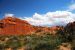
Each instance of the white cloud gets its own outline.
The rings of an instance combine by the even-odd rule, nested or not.
[[[6,13],[4,17],[13,17],[15,15],[13,14]]]
[[[75,10],[75,4],[71,4],[68,8],[68,11],[72,11]]]
[[[37,26],[52,26],[63,25],[63,26],[70,22],[73,22],[75,19],[75,14],[71,12],[67,11],[57,11],[53,12],[48,12],[45,14],[40,14],[36,13],[31,17],[27,18],[29,17],[21,18],[22,19],[27,21],[31,24]]]
[[[73,13],[71,12],[75,10],[75,4],[73,3],[67,7],[68,9],[64,11],[60,11],[48,12],[45,14],[41,14],[35,13],[32,17],[28,17],[20,18],[27,21],[31,24],[37,26],[53,26],[62,25],[63,26],[70,22],[71,22],[75,21],[75,13]],[[74,2],[73,0],[72,2]]]

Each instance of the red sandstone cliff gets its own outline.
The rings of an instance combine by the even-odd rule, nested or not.
[[[26,21],[13,17],[7,17],[1,20],[0,21],[0,34],[29,34],[34,31],[33,27]]]
[[[1,20],[0,21],[0,34],[2,34],[9,35],[7,34],[11,35],[20,34],[26,34],[24,35],[28,34],[32,34],[33,32],[37,34],[37,33],[41,34],[42,33],[48,33],[55,34],[57,30],[61,29],[63,28],[58,26],[52,27],[48,27],[34,26],[31,25],[26,21],[13,17],[7,17]]]

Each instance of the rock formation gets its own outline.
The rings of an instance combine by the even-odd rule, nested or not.
[[[38,26],[34,26],[28,23],[27,21],[19,19],[15,17],[8,17],[10,16],[6,17],[1,20],[0,21],[0,34],[9,35],[23,34],[26,34],[24,35],[29,34],[35,33],[35,34],[39,33],[37,34],[46,33],[55,34],[57,30],[61,29],[63,28],[58,26],[50,27],[46,27]]]
[[[13,17],[7,17],[1,20],[0,21],[0,34],[5,34],[3,35],[8,34],[12,34],[10,35],[19,34],[29,34],[34,31],[33,27],[26,21]]]

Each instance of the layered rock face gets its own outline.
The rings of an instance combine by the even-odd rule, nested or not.
[[[34,31],[33,27],[26,21],[13,17],[7,17],[1,20],[0,21],[0,34],[12,34],[10,35],[19,34],[29,34]]]
[[[27,21],[19,19],[15,17],[5,17],[4,19],[0,20],[0,34],[9,35],[14,35],[19,34],[19,35],[23,34],[27,35],[25,34],[30,34],[34,33],[36,34],[39,33],[37,34],[45,33],[56,34],[56,31],[61,29],[63,28],[58,26],[50,27],[46,27],[38,26],[34,26],[28,23]]]
[[[56,34],[58,30],[63,30],[63,27],[58,26],[50,27],[45,27],[37,26],[33,26],[35,30],[35,33],[42,34],[43,33],[47,34],[45,33],[55,35]]]

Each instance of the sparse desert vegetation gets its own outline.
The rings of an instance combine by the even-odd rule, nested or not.
[[[51,35],[46,33],[46,34],[42,34],[42,35],[41,34],[39,36],[35,34],[32,34],[32,35],[8,35],[6,36],[6,35],[0,35],[0,50],[72,50],[72,47],[74,47],[71,45],[71,42],[68,39],[62,36],[61,34],[59,34],[60,32],[59,31],[57,35]],[[73,41],[72,43],[74,43]],[[67,37],[67,35],[66,36]],[[62,32],[62,31],[61,32]],[[66,39],[67,39],[67,40]],[[66,40],[66,41],[65,40]]]

